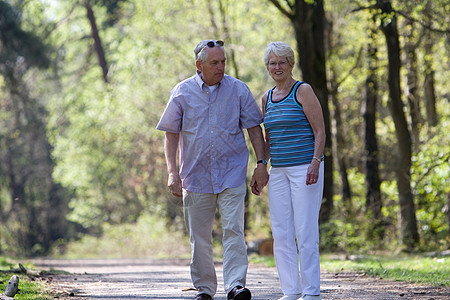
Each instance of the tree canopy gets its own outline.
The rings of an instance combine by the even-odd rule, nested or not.
[[[163,150],[163,133],[155,129],[173,85],[195,73],[194,48],[199,41],[209,38],[224,39],[227,56],[227,72],[247,83],[259,104],[262,94],[274,85],[263,63],[264,48],[271,41],[285,41],[296,51],[298,67],[294,68],[294,77],[302,80],[306,76],[327,107],[329,118],[329,162],[330,193],[326,216],[321,224],[321,247],[326,250],[384,249],[402,244],[410,250],[434,250],[449,247],[450,238],[449,113],[449,2],[442,0],[389,1],[237,0],[164,0],[142,1],[133,0],[93,1],[9,0],[0,3],[0,252],[9,251],[24,255],[47,255],[53,248],[86,234],[100,236],[105,224],[130,224],[149,214],[162,218],[171,230],[183,230],[181,203],[166,191],[167,175]],[[271,236],[266,192],[260,197],[248,195],[247,239]],[[416,224],[416,229],[401,229],[406,221]],[[308,15],[318,7],[323,8],[323,15]],[[404,239],[404,235],[415,230],[418,237]],[[313,41],[316,46],[310,49],[306,39]],[[312,49],[319,58],[312,63]],[[249,166],[256,162],[252,155]]]

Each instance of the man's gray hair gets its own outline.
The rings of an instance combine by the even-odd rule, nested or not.
[[[291,67],[294,67],[295,63],[295,55],[293,49],[287,44],[283,42],[270,42],[266,48],[264,56],[264,62],[266,66],[267,67],[269,63],[269,57],[271,53],[279,57],[284,57],[288,60],[287,61]]]
[[[220,48],[225,52],[222,41],[211,39],[207,39],[209,40],[204,40],[198,44],[194,50],[195,56],[195,60],[199,60],[202,64],[203,63],[207,60],[208,56],[208,55],[207,51],[203,51],[204,49],[209,47],[208,44],[209,42],[213,42],[214,47],[218,47]]]

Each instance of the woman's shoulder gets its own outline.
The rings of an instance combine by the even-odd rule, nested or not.
[[[270,90],[267,90],[263,95],[261,98],[262,106],[263,111],[265,111],[266,106],[268,99],[268,97]]]
[[[305,82],[303,82],[298,88],[295,96],[298,103],[303,106],[303,105],[307,105],[312,104],[316,102],[318,102],[318,100],[311,85]]]
[[[297,82],[299,83],[298,90],[297,88],[297,93],[307,93],[313,91],[312,86],[306,82],[302,81]]]

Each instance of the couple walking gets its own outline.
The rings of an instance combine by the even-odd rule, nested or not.
[[[156,128],[165,131],[165,156],[169,175],[168,186],[171,193],[183,199],[185,221],[190,238],[192,253],[190,268],[192,281],[198,292],[196,300],[211,300],[217,291],[217,278],[213,262],[212,233],[216,208],[220,208],[223,231],[223,270],[224,286],[228,299],[251,300],[251,291],[245,287],[248,263],[244,233],[244,199],[246,192],[245,180],[249,153],[246,144],[243,129],[247,130],[257,161],[250,185],[253,193],[259,195],[264,187],[268,184],[270,215],[274,244],[274,253],[284,300],[297,299],[320,299],[320,282],[318,217],[322,199],[324,167],[322,163],[325,139],[323,116],[320,104],[309,84],[293,79],[292,72],[295,62],[293,50],[284,42],[272,42],[267,46],[264,57],[266,68],[277,85],[265,93],[262,99],[262,112],[247,86],[241,81],[225,74],[226,55],[223,42],[219,40],[206,40],[199,43],[194,50],[197,71],[195,75],[177,84],[171,92],[167,106]],[[271,167],[270,176],[266,166],[269,158]],[[264,123],[265,135],[261,128],[260,123]],[[180,155],[178,168],[177,159],[178,150]]]

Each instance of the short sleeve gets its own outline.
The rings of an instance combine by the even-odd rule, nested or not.
[[[163,131],[174,133],[178,133],[181,131],[182,117],[183,115],[181,106],[179,102],[176,90],[174,89],[171,93],[168,103],[166,107],[156,128],[157,129]]]
[[[240,96],[241,98],[240,122],[242,128],[247,129],[259,125],[263,122],[263,116],[261,111],[259,107],[250,90],[246,85],[242,83],[242,92]]]

